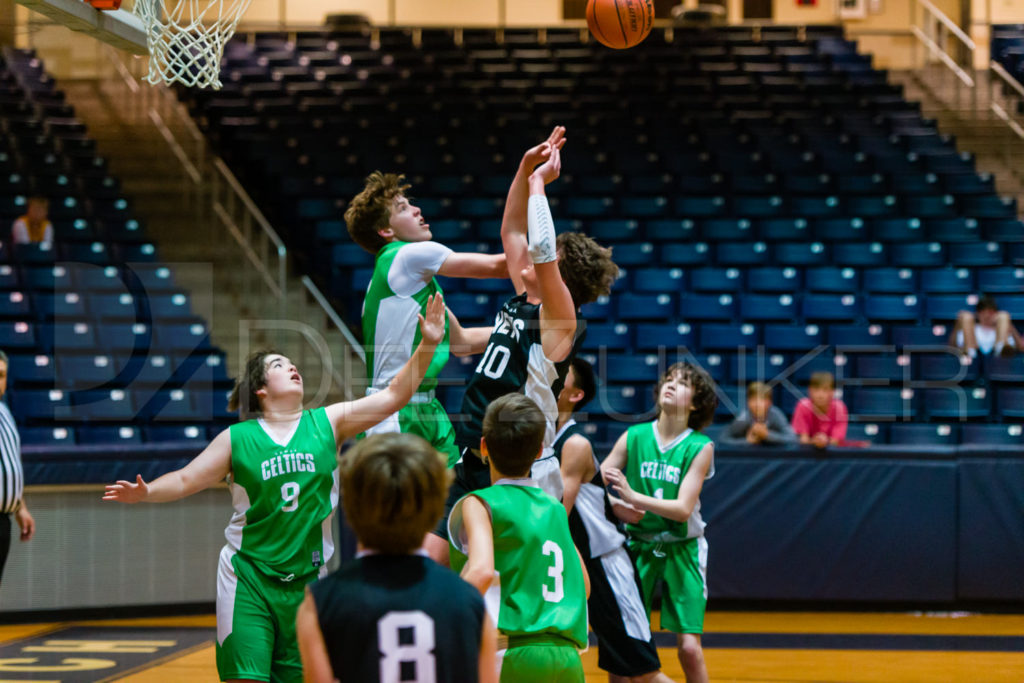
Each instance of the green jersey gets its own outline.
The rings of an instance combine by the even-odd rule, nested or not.
[[[433,276],[452,252],[446,247],[435,242],[411,243],[396,241],[384,246],[377,254],[373,273],[364,302],[362,320],[367,373],[370,387],[377,390],[385,388],[409,359],[421,338],[417,315],[424,313],[429,296],[442,293],[441,287]],[[419,391],[429,391],[437,385],[437,377],[449,357],[448,321],[443,341],[438,345]]]
[[[579,648],[586,648],[588,632],[586,590],[581,566],[569,529],[567,515],[563,506],[529,479],[503,479],[496,484],[469,494],[478,497],[489,508],[494,542],[494,565],[499,577],[485,596],[485,603],[500,632],[509,636],[532,635],[545,633],[559,635],[571,641]],[[453,570],[460,571],[467,561],[465,550],[465,533],[461,523],[463,498],[455,506],[450,517],[451,558]]]
[[[332,427],[323,408],[303,412],[292,436],[286,444],[277,443],[257,418],[230,426],[231,452],[230,488],[235,512],[225,532],[229,546],[249,560],[266,575],[287,580],[313,576],[333,556],[332,518],[338,502],[337,448]]]
[[[627,431],[627,456],[626,477],[631,487],[639,493],[661,499],[671,500],[678,497],[680,485],[695,458],[711,439],[703,434],[687,429],[669,444],[662,445],[656,432],[656,422],[632,425]],[[698,499],[688,521],[684,524],[652,513],[645,514],[639,523],[626,525],[631,537],[643,540],[661,542],[679,541],[703,536],[705,525],[700,516],[700,503]],[[710,478],[714,472],[713,464],[706,477]]]

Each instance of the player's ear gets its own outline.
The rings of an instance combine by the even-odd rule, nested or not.
[[[485,439],[481,436],[479,451],[480,449],[481,456],[485,464],[487,464],[489,459],[489,454],[487,446]]]
[[[569,398],[571,403],[577,403],[583,399],[585,395],[582,389],[575,388]]]

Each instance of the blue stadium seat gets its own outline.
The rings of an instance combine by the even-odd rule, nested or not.
[[[32,298],[22,291],[13,291],[9,292],[0,293],[0,317],[4,318],[25,319],[33,317],[35,310],[32,304]],[[49,316],[52,317],[52,302]],[[50,295],[51,302],[54,295]]]
[[[56,355],[64,352],[90,350],[97,348],[97,341],[94,326],[86,322],[63,322],[59,321],[52,323],[42,323],[37,326],[37,342],[42,349],[48,352],[54,351]]]
[[[71,272],[62,264],[61,265],[39,266],[30,266],[22,268],[22,274],[21,279],[26,288],[34,290],[51,291],[61,291],[73,289],[71,278]]]
[[[736,303],[732,294],[685,294],[680,298],[679,315],[683,320],[692,321],[731,320],[735,319],[736,309]]]
[[[1016,219],[1018,215],[1016,200],[1011,197],[1001,197],[993,195],[981,195],[977,196],[963,196],[960,201],[964,214],[980,218],[1003,218]]]
[[[57,448],[70,446],[76,443],[74,429],[70,427],[61,427],[47,426],[27,427],[21,426],[18,431],[22,444],[45,446]]]
[[[589,221],[586,228],[586,234],[601,243],[610,242],[635,241],[640,237],[640,223],[632,219],[605,219]]]
[[[924,232],[920,218],[875,218],[871,223],[871,234],[873,239],[882,242],[914,242],[924,239]]]
[[[690,291],[697,292],[730,292],[735,293],[743,290],[743,282],[739,268],[719,268],[703,267],[693,269],[689,272],[690,286]]]
[[[94,318],[98,321],[107,322],[117,320],[135,320],[145,309],[140,310],[135,297],[127,293],[104,293],[91,295],[88,299],[88,306]]]
[[[765,353],[761,350],[751,353],[747,353],[741,350],[737,353],[729,356],[727,362],[728,381],[744,386],[754,381],[769,382],[783,374],[790,365],[790,360],[786,355],[777,353]]]
[[[635,326],[636,332],[636,350],[641,351],[657,351],[664,349],[674,351],[680,348],[694,348],[696,337],[692,326],[686,323],[640,323]]]
[[[237,413],[228,412],[227,407],[229,390],[214,389],[207,391],[192,391],[192,402],[197,415],[200,415],[202,420],[228,421],[237,419]]]
[[[956,210],[956,202],[953,195],[937,195],[905,196],[903,200],[904,210],[907,214],[924,218],[934,218],[955,216]]]
[[[670,318],[676,309],[676,299],[673,293],[666,292],[655,294],[635,294],[626,292],[616,295],[615,299],[618,317],[622,320],[662,320]]]
[[[930,348],[934,350],[947,347],[949,330],[941,326],[892,326],[891,331],[892,342],[899,350],[907,347]]]
[[[781,266],[814,266],[823,265],[828,262],[828,251],[823,243],[818,242],[802,243],[785,242],[774,246],[774,258],[776,263]]]
[[[681,196],[676,199],[675,206],[675,213],[679,218],[707,217],[723,215],[726,207],[725,199],[720,196]]]
[[[124,287],[119,269],[115,266],[106,266],[102,267],[89,264],[81,264],[72,268],[73,279],[77,288],[83,292],[101,292],[122,291]]]
[[[154,318],[162,321],[188,319],[193,317],[189,299],[187,295],[180,293],[151,295],[148,301],[151,314]]]
[[[172,353],[186,353],[195,350],[209,350],[211,346],[208,327],[205,322],[194,321],[190,323],[168,323],[154,324],[153,328],[154,336],[154,347]]]
[[[869,295],[864,298],[864,315],[870,321],[916,321],[921,317],[922,305],[921,300],[915,295],[898,296],[894,295]]]
[[[760,239],[772,242],[798,242],[808,238],[808,222],[801,218],[767,218],[757,221],[757,234]]]
[[[146,443],[160,443],[181,442],[195,444],[202,446],[209,442],[205,427],[201,425],[148,425],[141,428]]]
[[[984,418],[990,414],[991,408],[988,392],[985,387],[954,387],[950,388],[935,388],[927,389],[923,392],[922,403],[922,411],[929,420],[960,420]],[[1018,414],[1008,413],[1002,413],[1009,417],[1024,416],[1024,410],[1018,409]]]
[[[160,264],[131,263],[125,270],[126,281],[131,283],[133,274],[149,294],[164,292],[170,292],[176,289],[172,271],[167,266]],[[361,263],[365,264],[369,256],[366,252],[362,252],[363,256]]]
[[[737,324],[721,324],[710,323],[699,326],[698,331],[700,346],[703,351],[717,350],[727,350],[734,351],[741,348],[752,349],[758,345],[759,341],[758,328],[754,325],[749,323]]]
[[[702,242],[694,243],[671,243],[660,246],[660,263],[665,266],[683,266],[706,265],[712,263],[712,253],[709,244]],[[613,251],[613,259],[618,262],[618,253]]]
[[[632,417],[646,410],[650,401],[649,392],[632,385],[603,385],[598,388],[597,393],[592,402],[587,405],[587,411],[609,417]]]
[[[653,293],[669,291],[680,291],[685,288],[684,271],[680,268],[638,268],[632,272],[632,291],[646,293]]]
[[[726,241],[717,245],[716,254],[717,262],[723,266],[737,266],[748,267],[764,265],[770,261],[770,249],[764,242],[755,242],[751,243]]]
[[[1002,386],[997,389],[996,403],[997,405],[997,414],[1005,418],[1020,418],[1024,417],[1024,389],[1016,386]]]
[[[83,389],[98,387],[115,379],[118,375],[120,369],[112,356],[106,355],[84,355],[78,356],[62,354],[57,359],[56,385],[65,388]]]
[[[981,292],[990,293],[1018,293],[1024,291],[1024,267],[1006,267],[988,268],[977,271],[978,283],[978,288]]]
[[[896,355],[889,353],[869,353],[857,355],[854,360],[855,367],[852,376],[859,380],[877,380],[882,379],[896,381],[909,381],[912,376],[912,359],[910,355]]]
[[[789,267],[758,267],[747,270],[747,289],[752,292],[761,293],[796,293],[800,287],[799,271],[795,268]]]
[[[860,218],[824,218],[815,221],[813,232],[815,239],[832,242],[853,241],[860,241],[864,239],[866,231],[864,221]]]
[[[468,218],[500,217],[502,212],[504,203],[503,199],[476,197],[459,199],[456,204],[456,209],[453,215]],[[564,213],[571,216],[574,215],[568,208]],[[577,204],[570,205],[572,209],[579,208]],[[603,211],[596,214],[588,214],[591,215],[600,215]]]
[[[932,219],[926,222],[927,239],[935,241],[948,243],[957,242],[977,242],[980,238],[980,230],[978,221],[973,218],[954,218]]]
[[[601,321],[608,320],[611,316],[611,305],[609,296],[600,296],[597,301],[591,302],[582,306],[581,311],[582,316],[588,321]]]
[[[482,321],[492,319],[497,312],[498,308],[487,294],[456,293],[447,295],[445,303],[458,318],[460,322],[468,320]]]
[[[76,428],[77,440],[79,444],[87,444],[91,445],[106,444],[139,445],[143,444],[141,431],[139,427],[128,425],[111,426],[88,425],[81,425]]]
[[[926,298],[926,315],[929,321],[954,321],[961,310],[973,310],[973,306],[969,302],[970,296],[959,294],[945,294],[941,295],[933,295]]]
[[[1019,242],[1024,240],[1024,223],[1016,218],[1008,218],[1004,219],[987,219],[982,221],[982,231],[986,239],[1001,242]]]
[[[1021,424],[990,424],[968,423],[961,426],[961,444],[1004,446],[1019,446],[1023,443],[1022,436],[1024,429]]]
[[[587,325],[584,348],[593,350],[604,349],[615,351],[624,351],[629,349],[633,346],[632,339],[632,327],[624,323],[594,323]]]
[[[817,325],[770,324],[765,326],[763,334],[765,347],[772,351],[808,351],[824,343],[824,335],[822,329]]]
[[[782,213],[783,207],[783,197],[773,195],[771,196],[734,196],[732,210],[737,215],[751,218],[762,217],[771,217],[778,216]]]
[[[145,421],[168,421],[193,422],[209,419],[209,415],[202,414],[192,401],[192,392],[186,389],[170,389],[153,392],[148,391],[134,392],[138,407],[139,418]]]
[[[978,376],[978,362],[967,363],[967,358],[951,348],[948,352],[923,353],[917,354],[917,366],[916,379],[929,382],[973,382]],[[990,374],[990,379],[996,380]]]
[[[633,384],[650,385],[656,381],[660,373],[667,367],[665,359],[653,354],[648,355],[638,354],[609,354],[603,359],[599,358],[594,371],[607,382],[629,383]]]
[[[907,268],[882,267],[863,270],[863,287],[865,292],[872,293],[897,294],[907,294],[916,293],[917,285],[914,271]]]
[[[973,272],[965,268],[937,268],[920,270],[920,283],[922,292],[929,295],[958,293],[967,294],[975,291]]]
[[[703,240],[719,243],[734,241],[741,242],[753,240],[754,233],[751,221],[745,218],[708,218],[700,221],[700,234]]]
[[[87,421],[118,421],[125,422],[130,421],[136,417],[136,412],[131,393],[123,389],[90,389],[81,391],[76,391],[69,394],[73,419]],[[79,433],[80,442],[83,436]]]
[[[844,393],[853,396],[847,400],[851,415],[855,415],[860,419],[909,420],[917,415],[915,392],[911,389],[895,387],[872,387],[863,386],[845,388]]]
[[[846,212],[852,215],[869,218],[882,217],[890,217],[896,215],[898,211],[897,197],[893,195],[866,195],[858,196],[847,196],[844,200]]]
[[[975,242],[959,244],[954,248],[950,250],[949,259],[952,265],[958,267],[974,267],[997,266],[1004,264],[1004,249],[999,243],[992,241],[987,242]]]
[[[890,249],[892,265],[915,268],[936,267],[946,264],[945,250],[939,242],[928,242],[926,243],[916,243],[894,244]]]
[[[829,266],[809,268],[805,271],[806,288],[808,292],[825,293],[853,293],[859,291],[859,280],[857,271],[852,268],[841,268]]]
[[[889,444],[903,446],[921,446],[942,447],[957,446],[960,441],[960,430],[958,425],[945,423],[934,424],[914,423],[895,423],[889,426]]]
[[[984,357],[984,373],[992,382],[1024,383],[1024,354],[1019,353],[1011,357],[996,357],[992,356]]]
[[[826,337],[827,343],[840,349],[844,347],[860,347],[865,348],[882,346],[888,343],[886,332],[888,328],[882,325],[829,325]]]
[[[649,242],[640,242],[638,243],[626,243],[615,245],[613,249],[613,259],[620,267],[642,267],[654,265],[657,259],[657,255],[654,245]],[[662,263],[669,266],[683,265],[665,260],[663,254]]]
[[[740,298],[740,319],[749,321],[794,320],[798,313],[796,298],[790,294],[773,295],[755,294],[748,294]]]
[[[853,295],[841,295],[809,294],[804,296],[802,303],[802,317],[808,321],[849,321],[858,318],[860,314],[860,303],[859,298]]]
[[[833,246],[832,263],[841,266],[876,267],[886,265],[886,246],[879,242],[866,243],[860,242],[852,243],[838,243]]]
[[[668,200],[662,196],[655,197],[624,197],[619,200],[619,211],[622,216],[630,218],[650,218],[663,216],[667,213],[669,206]]]
[[[153,335],[151,326],[143,323],[109,323],[105,322],[97,328],[97,340],[100,348],[107,351],[128,351],[135,349],[142,351],[148,351],[152,344]]]
[[[838,216],[840,211],[840,203],[838,197],[832,196],[818,197],[804,195],[790,197],[790,209],[792,214],[803,217],[810,218],[817,218],[834,216]]]
[[[644,232],[647,239],[655,241],[678,242],[691,242],[697,233],[696,223],[689,219],[656,219],[646,221]]]

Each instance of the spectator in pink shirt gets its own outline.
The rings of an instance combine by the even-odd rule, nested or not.
[[[835,380],[833,374],[828,372],[814,372],[810,379],[808,397],[801,399],[796,406],[792,420],[793,431],[799,436],[800,444],[810,444],[823,449],[829,445],[840,445],[845,439],[848,422],[848,412],[844,403],[835,397]]]

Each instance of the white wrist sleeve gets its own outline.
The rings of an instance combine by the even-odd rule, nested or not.
[[[546,196],[539,194],[529,196],[528,207],[528,250],[534,264],[550,263],[556,260],[557,256],[556,240],[552,217]]]

